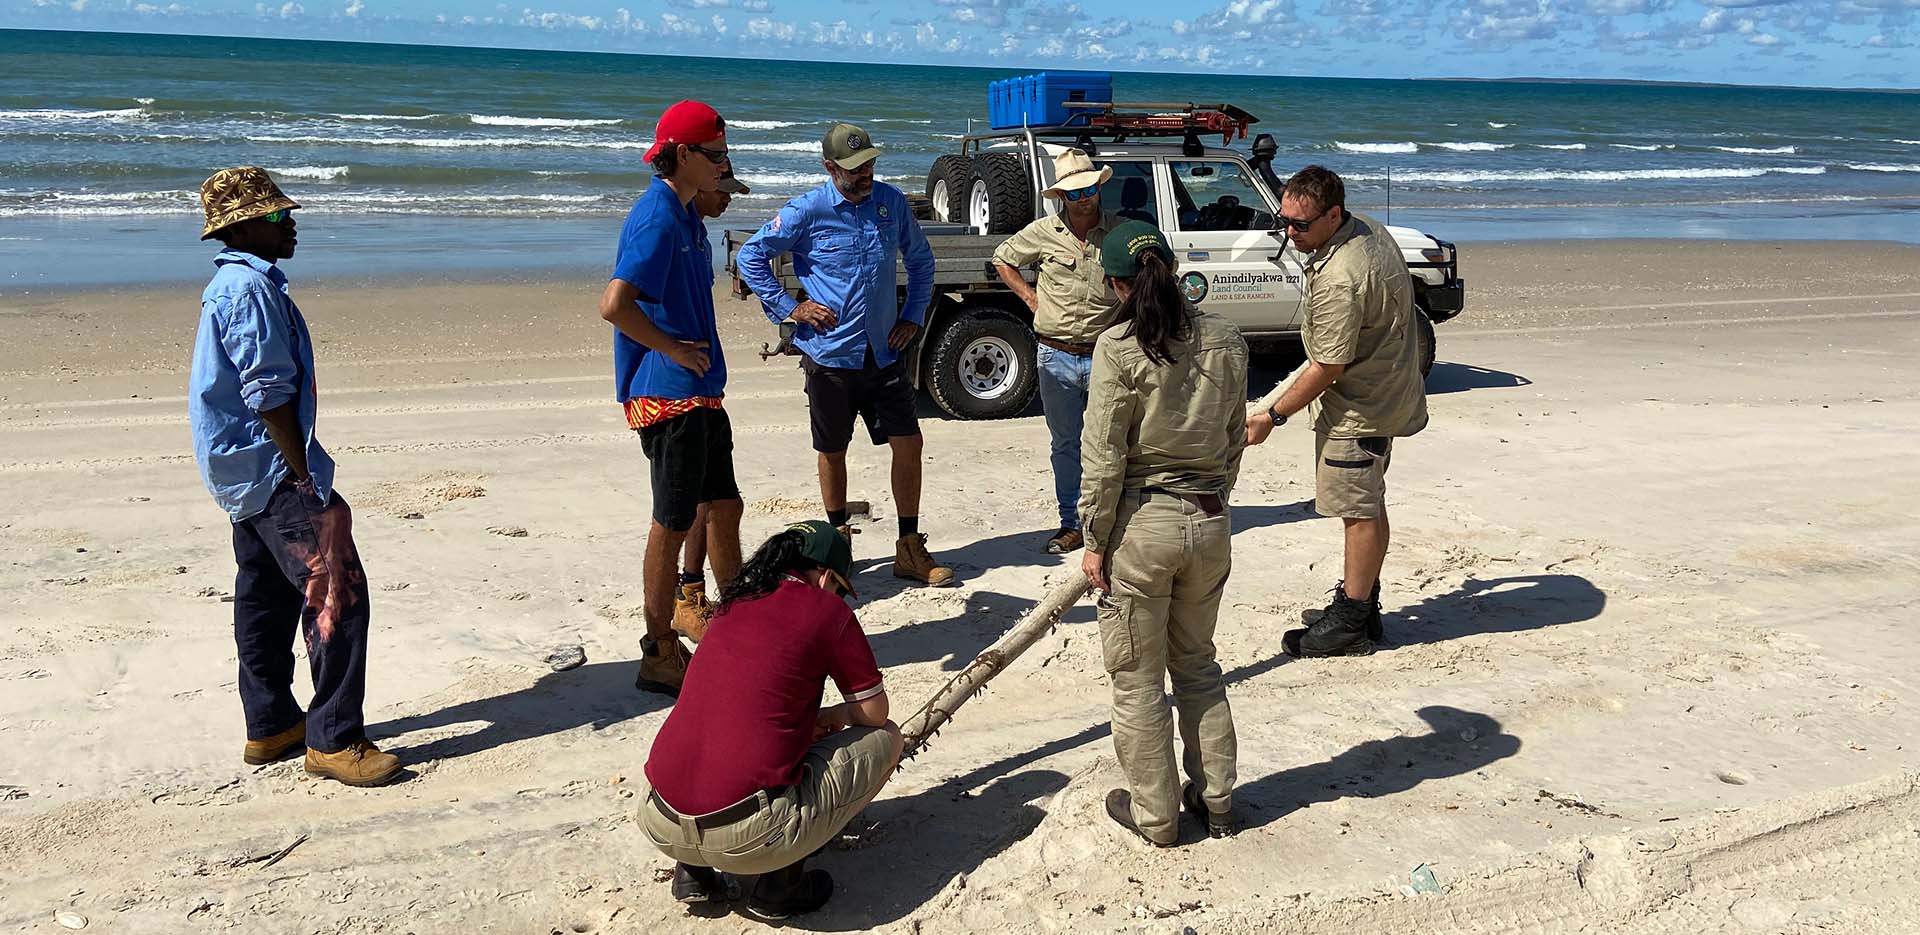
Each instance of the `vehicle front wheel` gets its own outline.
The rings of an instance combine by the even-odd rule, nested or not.
[[[1010,313],[994,308],[971,308],[937,333],[929,350],[925,384],[938,407],[959,419],[996,419],[1016,416],[1027,408],[1037,388],[1036,343],[1028,325]]]
[[[1429,374],[1435,362],[1436,350],[1436,338],[1433,324],[1423,309],[1416,306],[1415,320],[1420,367],[1423,379]]]

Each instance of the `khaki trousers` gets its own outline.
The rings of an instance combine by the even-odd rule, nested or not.
[[[642,796],[638,814],[640,826],[652,845],[677,862],[712,868],[741,875],[764,874],[802,860],[834,838],[879,790],[892,764],[892,738],[885,729],[856,726],[842,729],[813,744],[803,761],[802,779],[790,787],[754,794],[758,807],[749,815],[723,825],[701,829],[694,816],[683,816],[678,822],[659,811],[646,794]]]
[[[1228,811],[1236,778],[1237,740],[1213,640],[1218,609],[1231,566],[1229,509],[1211,517],[1193,500],[1173,494],[1127,491],[1121,500],[1108,565],[1111,594],[1100,602],[1098,614],[1105,662],[1112,683],[1112,733],[1117,757],[1131,789],[1133,817],[1146,837],[1168,843],[1176,838],[1181,804],[1173,752],[1174,721],[1164,700],[1165,684],[1170,676],[1182,745],[1184,770],[1210,811]]]

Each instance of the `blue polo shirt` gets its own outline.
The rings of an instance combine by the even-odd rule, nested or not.
[[[701,377],[614,329],[615,396],[621,403],[636,397],[675,399],[724,396],[726,369],[712,296],[714,272],[704,224],[663,179],[656,177],[628,214],[621,236],[612,278],[632,284],[640,294],[636,304],[657,328],[676,339],[707,342],[710,367]]]
[[[736,255],[741,277],[761,300],[767,316],[777,324],[789,318],[797,304],[771,269],[774,257],[791,252],[794,271],[809,298],[836,313],[837,325],[824,333],[800,324],[794,344],[813,361],[832,368],[862,369],[869,352],[878,366],[889,366],[899,356],[887,343],[891,331],[900,320],[922,325],[933,294],[934,255],[902,191],[877,181],[870,196],[857,204],[848,201],[831,182],[793,199],[744,245]],[[903,307],[899,302],[896,271],[902,257],[909,278]]]

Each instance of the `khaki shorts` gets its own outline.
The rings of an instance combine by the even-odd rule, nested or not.
[[[891,734],[882,728],[849,727],[814,743],[803,760],[801,780],[784,789],[755,793],[759,806],[751,814],[721,826],[699,829],[691,815],[672,820],[655,805],[649,788],[642,798],[638,818],[644,834],[662,852],[677,862],[743,875],[761,874],[785,867],[803,859],[832,839],[880,789],[894,762]]]
[[[1393,439],[1388,437],[1350,438],[1332,438],[1317,433],[1315,445],[1316,482],[1316,511],[1325,516],[1352,519],[1375,519],[1385,511],[1385,477],[1389,464]]]

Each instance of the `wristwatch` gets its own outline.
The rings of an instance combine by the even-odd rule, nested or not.
[[[1276,406],[1268,408],[1267,413],[1272,420],[1276,428],[1284,425],[1289,420],[1287,416],[1279,412]]]

